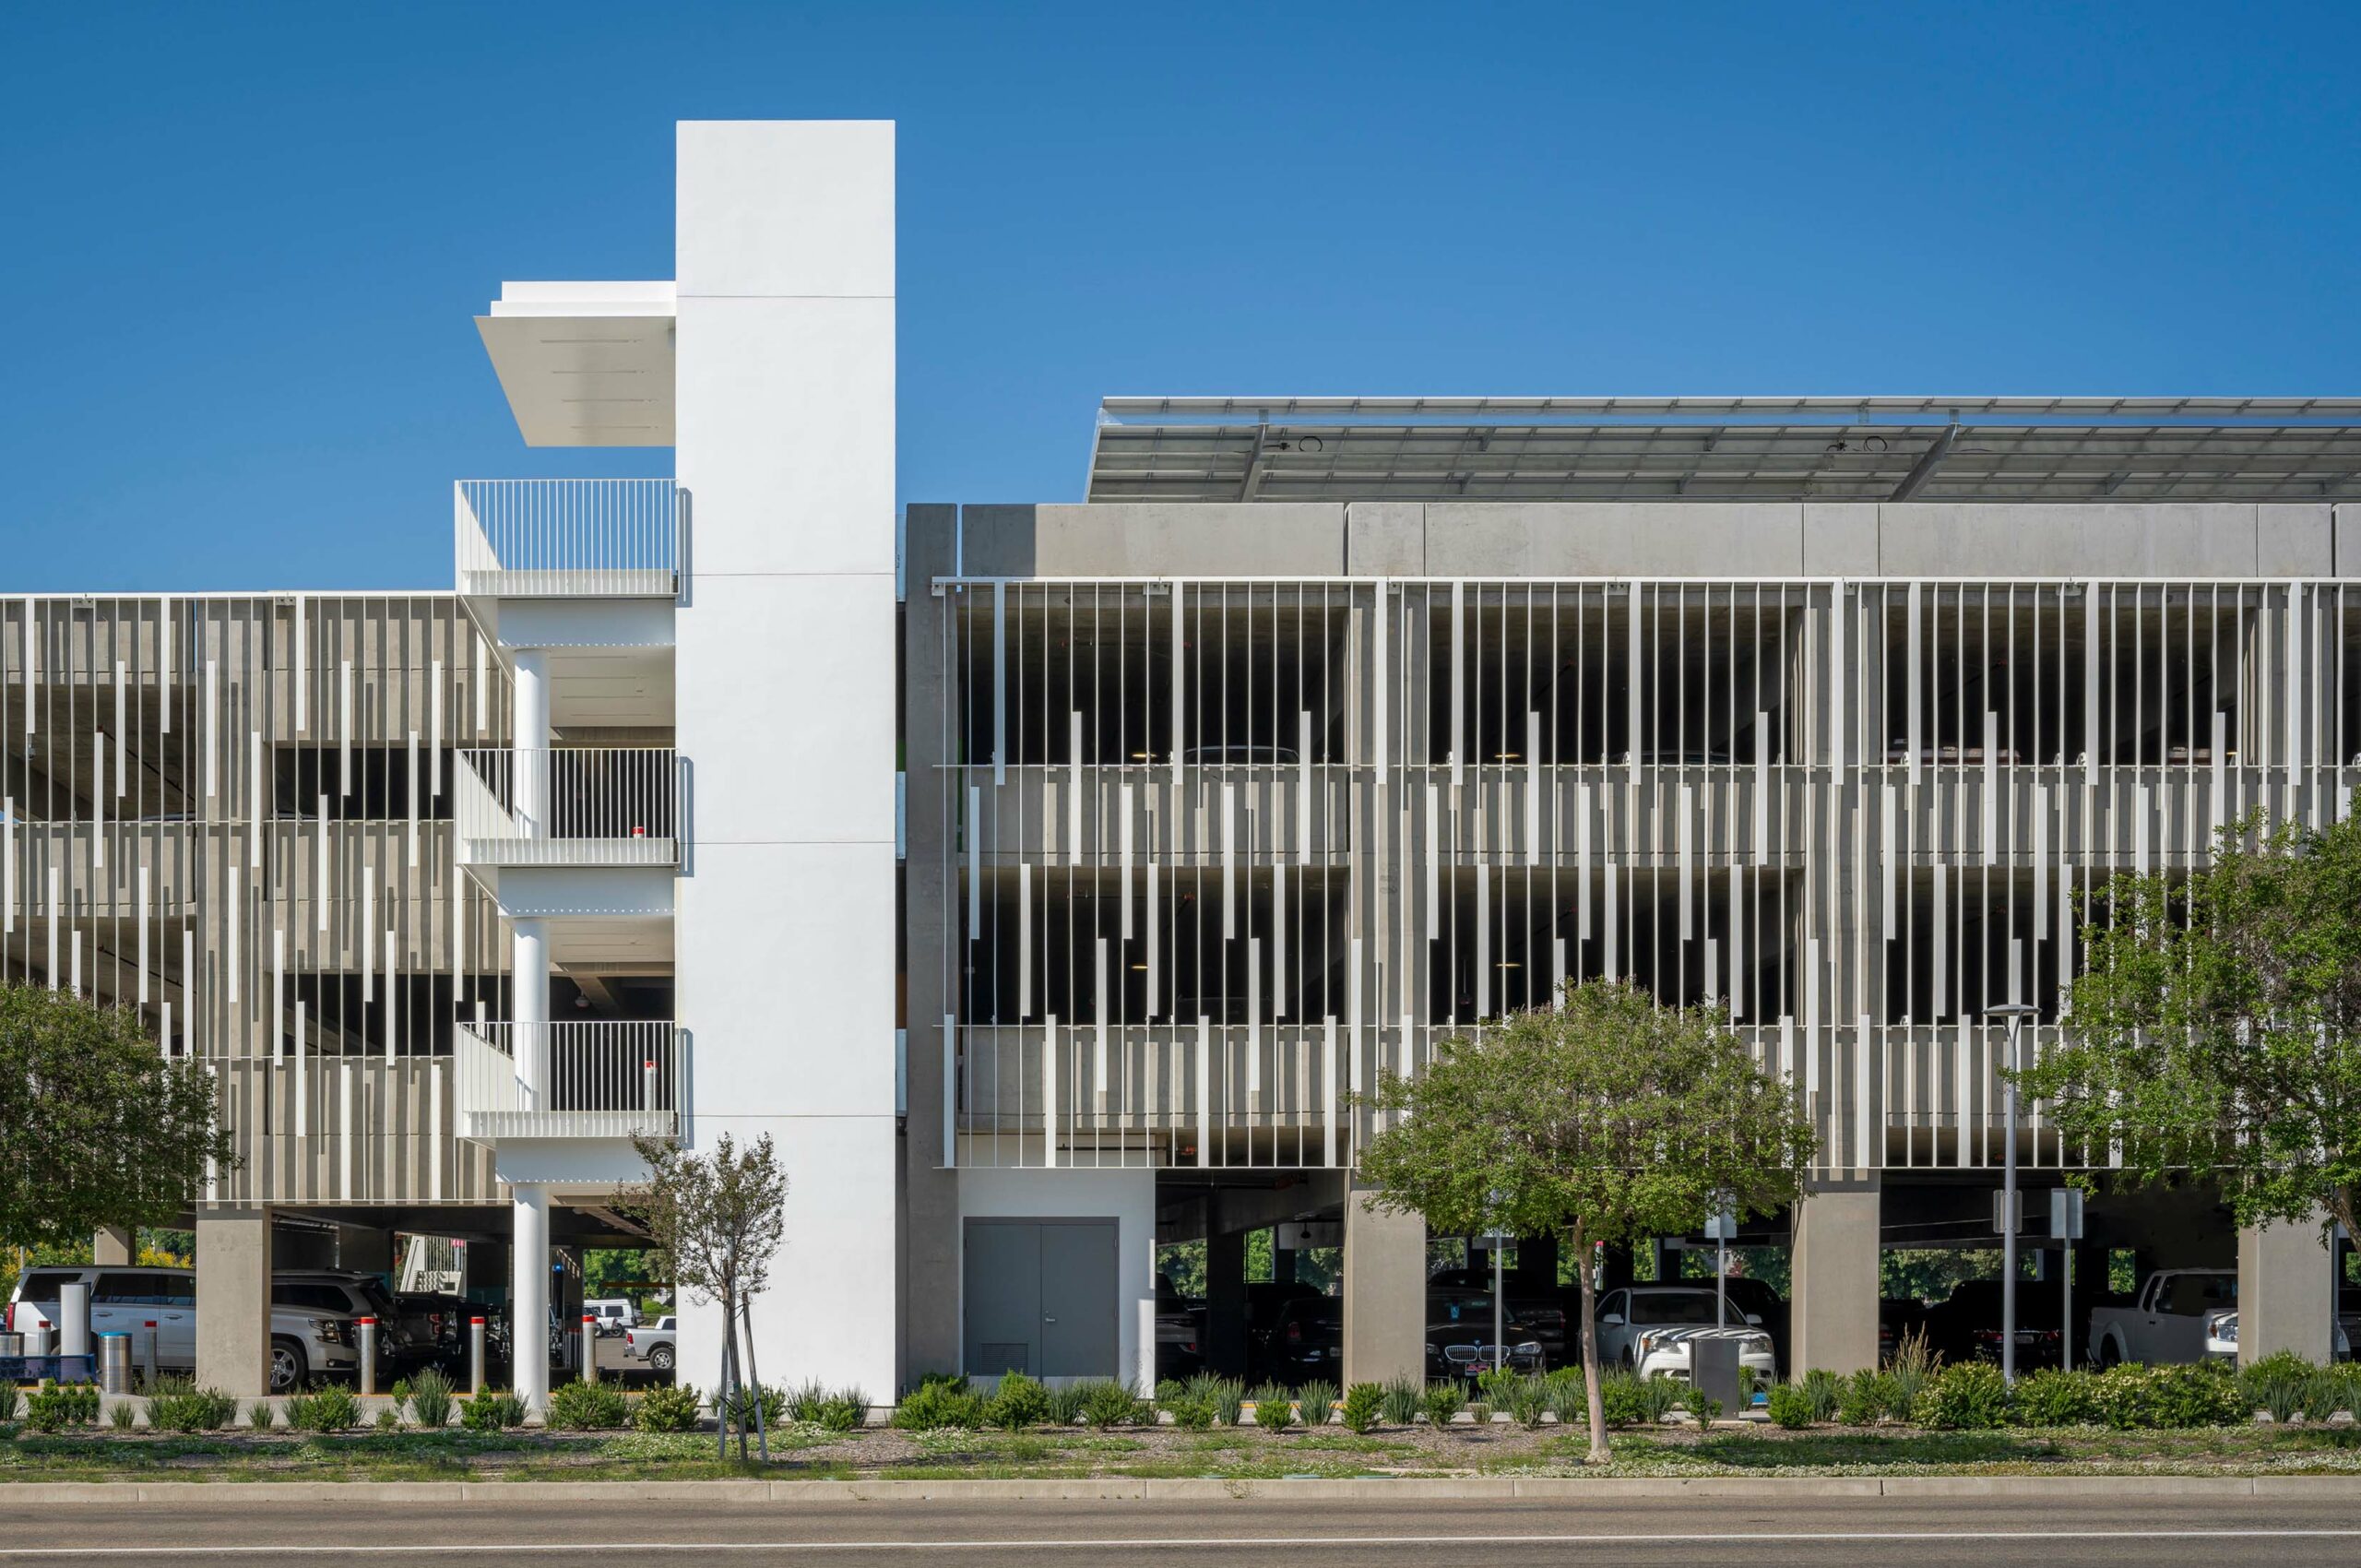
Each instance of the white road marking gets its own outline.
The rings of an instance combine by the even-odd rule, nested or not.
[[[0,1561],[171,1556],[200,1557],[585,1554],[613,1552],[774,1552],[1086,1550],[1281,1547],[1347,1550],[1377,1546],[1412,1547],[1532,1545],[1692,1545],[1782,1543],[2147,1540],[2361,1539],[2361,1528],[2325,1528],[1762,1532],[1569,1534],[1484,1534],[1286,1537],[1184,1537],[1009,1539],[807,1540],[694,1543],[672,1541],[472,1544],[173,1545],[101,1547],[0,1548]]]

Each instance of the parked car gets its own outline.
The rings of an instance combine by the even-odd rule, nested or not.
[[[1998,1363],[2002,1360],[2003,1280],[1988,1278],[1958,1281],[1948,1298],[1928,1310],[1924,1322],[1930,1348],[1947,1361],[1978,1360]],[[2057,1288],[2021,1280],[2015,1294],[2015,1365],[2022,1370],[2062,1365],[2062,1305]]]
[[[1157,1290],[1156,1316],[1157,1375],[1159,1380],[1170,1378],[1185,1379],[1204,1370],[1204,1302],[1184,1296],[1164,1272],[1157,1276]]]
[[[626,1299],[586,1299],[582,1305],[583,1314],[594,1319],[594,1335],[599,1337],[611,1337],[622,1334],[639,1321],[635,1307]]]
[[[2214,1312],[2207,1317],[2205,1354],[2208,1360],[2236,1360],[2239,1349],[2238,1326],[2240,1314],[2236,1308]],[[2331,1345],[2332,1360],[2352,1360],[2354,1344],[2361,1339],[2361,1299],[2347,1291],[2341,1301]]]
[[[1526,1372],[1539,1372],[1544,1366],[1542,1347],[1513,1312],[1504,1312],[1501,1336],[1496,1341],[1494,1296],[1489,1292],[1446,1288],[1429,1290],[1426,1359],[1429,1376],[1434,1379],[1457,1378],[1475,1379],[1495,1365],[1494,1345],[1501,1345],[1500,1363]]]
[[[1541,1345],[1547,1366],[1569,1365],[1574,1343],[1572,1326],[1579,1311],[1569,1312],[1565,1290],[1552,1278],[1544,1279],[1530,1272],[1510,1271],[1504,1277],[1508,1311],[1526,1325],[1532,1336]],[[1493,1282],[1490,1270],[1480,1267],[1445,1269],[1430,1277],[1429,1287],[1489,1291]]]
[[[11,1291],[6,1319],[12,1332],[57,1327],[61,1286],[76,1281],[90,1286],[91,1332],[138,1332],[150,1320],[157,1324],[157,1360],[160,1371],[192,1372],[196,1370],[196,1303],[195,1271],[184,1267],[38,1266],[22,1272]],[[270,1321],[270,1388],[274,1395],[297,1391],[317,1374],[349,1375],[358,1371],[356,1314],[341,1308],[305,1305],[280,1300],[275,1284]]]
[[[1776,1381],[1778,1362],[1771,1336],[1764,1329],[1736,1326],[1719,1327],[1707,1325],[1649,1328],[1640,1331],[1633,1347],[1636,1372],[1641,1378],[1666,1376],[1688,1382],[1692,1370],[1693,1345],[1704,1339],[1736,1339],[1741,1367],[1758,1374],[1766,1384]]]
[[[1598,1350],[1601,1361],[1637,1370],[1640,1363],[1640,1338],[1643,1332],[1655,1329],[1714,1327],[1720,1313],[1728,1326],[1762,1329],[1759,1316],[1746,1313],[1736,1301],[1718,1301],[1714,1290],[1690,1286],[1639,1286],[1625,1287],[1609,1292],[1597,1303]]]
[[[1285,1302],[1263,1348],[1256,1375],[1293,1384],[1314,1380],[1341,1381],[1343,1302],[1339,1297],[1317,1296]]]
[[[469,1349],[469,1321],[474,1315],[492,1316],[486,1309],[458,1295],[437,1292],[403,1292],[394,1295],[395,1306],[401,1324],[417,1348],[429,1358],[453,1364],[464,1359]]]
[[[338,1313],[353,1323],[357,1348],[359,1318],[375,1318],[377,1363],[380,1372],[392,1372],[427,1359],[431,1350],[415,1339],[404,1324],[400,1308],[376,1275],[341,1270],[280,1270],[273,1275],[273,1302],[277,1306]]]
[[[2234,1269],[2173,1269],[2152,1272],[2130,1304],[2101,1304],[2091,1312],[2088,1339],[2094,1359],[2103,1367],[2126,1362],[2159,1364],[2198,1361],[2205,1355],[2208,1318],[2237,1304],[2237,1275]]]
[[[650,1370],[661,1373],[674,1372],[677,1362],[677,1317],[667,1313],[654,1321],[653,1324],[635,1324],[623,1330],[623,1353],[626,1360],[645,1362]]]

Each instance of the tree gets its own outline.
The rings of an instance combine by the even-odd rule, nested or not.
[[[1771,1212],[1797,1200],[1817,1141],[1787,1087],[1760,1068],[1717,1008],[1665,1008],[1629,985],[1595,980],[1565,987],[1560,1009],[1513,1013],[1496,1027],[1441,1042],[1425,1075],[1411,1080],[1386,1074],[1364,1102],[1395,1118],[1363,1148],[1361,1172],[1382,1188],[1370,1202],[1397,1212],[1417,1212],[1435,1229],[1467,1232],[1495,1229],[1524,1236],[1567,1232],[1572,1255],[1586,1259],[1595,1245],[1696,1230],[1718,1204],[1748,1216]],[[1596,1286],[1591,1269],[1577,1268],[1591,1461],[1608,1460],[1596,1330]]]
[[[2355,1232],[2361,1204],[2361,824],[2350,814],[2319,832],[2292,823],[2266,829],[2258,814],[2220,832],[2211,865],[2184,877],[2121,875],[2107,885],[2085,935],[2085,968],[2069,986],[2062,1042],[2015,1077],[2022,1090],[2047,1102],[2050,1123],[2103,1164],[2109,1148],[2120,1153],[2119,1181],[2148,1186],[2193,1176],[2215,1182],[2239,1226],[2313,1221],[2323,1209]]]
[[[742,1374],[741,1330],[751,1334],[751,1300],[767,1289],[769,1266],[782,1241],[788,1182],[767,1134],[742,1153],[727,1134],[718,1137],[709,1155],[701,1158],[667,1141],[635,1134],[633,1145],[650,1170],[647,1186],[621,1206],[647,1230],[654,1250],[676,1289],[701,1302],[720,1304],[724,1323],[723,1353],[716,1401],[726,1447],[732,1392],[754,1378],[751,1369]],[[746,1456],[745,1407],[754,1401],[738,1401],[740,1457]]]
[[[19,983],[0,985],[0,1239],[26,1247],[85,1244],[100,1227],[172,1226],[192,1205],[208,1167],[227,1170],[236,1164],[229,1134],[217,1123],[217,1098],[211,1075],[200,1062],[167,1059],[135,1012],[103,1006],[45,988]]]

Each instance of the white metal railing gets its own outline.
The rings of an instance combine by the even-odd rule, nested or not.
[[[562,747],[554,748],[462,748],[454,806],[460,863],[504,865],[663,865],[676,863],[681,763],[672,748]]]
[[[544,1024],[497,1023],[462,1024],[456,1032],[455,1088],[459,1136],[482,1143],[506,1138],[625,1138],[635,1133],[657,1137],[678,1136],[686,1092],[687,1039],[670,1021],[568,1021]]]
[[[678,488],[671,479],[459,481],[455,487],[455,577],[461,594],[504,597],[580,596],[672,597],[677,593],[682,527]]]

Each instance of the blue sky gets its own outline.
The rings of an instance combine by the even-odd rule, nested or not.
[[[448,586],[448,482],[459,476],[668,472],[670,455],[535,452],[521,445],[469,321],[505,279],[670,277],[671,122],[682,117],[892,117],[900,124],[900,491],[905,501],[1075,498],[1101,393],[2173,392],[2311,394],[2361,392],[2360,6],[931,6],[887,5],[48,6],[0,7],[0,285],[12,362],[1,385],[0,590]]]

